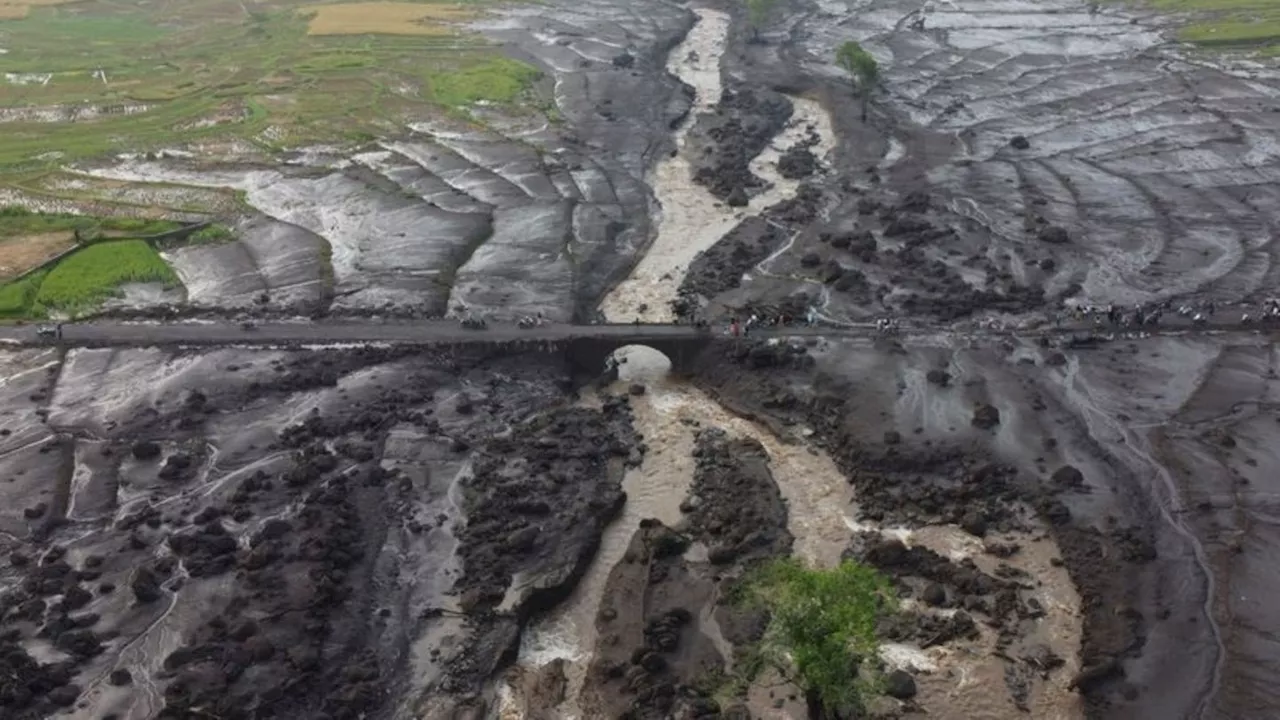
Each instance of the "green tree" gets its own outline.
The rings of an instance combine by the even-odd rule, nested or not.
[[[746,0],[748,12],[748,23],[752,30],[752,40],[759,40],[761,29],[767,21],[770,13],[777,0]]]
[[[765,659],[804,689],[812,716],[822,718],[861,712],[865,695],[875,689],[878,680],[867,661],[875,657],[878,646],[876,634],[878,619],[894,610],[897,600],[887,579],[873,569],[848,560],[831,569],[809,569],[791,557],[768,562],[747,577],[744,600],[768,610],[770,621],[760,649]]]
[[[847,41],[838,48],[836,54],[836,63],[849,74],[854,84],[855,91],[860,97],[862,102],[861,113],[862,121],[867,122],[867,106],[870,94],[878,82],[879,76],[879,67],[874,58],[855,41]]]

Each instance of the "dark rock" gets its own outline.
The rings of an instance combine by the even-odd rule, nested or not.
[[[633,396],[643,396],[646,391],[646,387],[640,383],[632,383],[628,389],[629,394]]]
[[[1081,693],[1088,693],[1099,688],[1110,681],[1124,676],[1123,667],[1117,659],[1111,657],[1107,657],[1081,670],[1071,682],[1070,688],[1077,690]]]
[[[725,199],[726,204],[731,207],[743,207],[749,204],[749,198],[744,188],[740,186],[736,186]]]
[[[1059,226],[1049,226],[1040,230],[1037,236],[1040,241],[1053,244],[1065,244],[1070,242],[1070,237],[1067,231],[1063,228]]]
[[[1052,482],[1062,487],[1077,488],[1084,486],[1085,482],[1084,477],[1080,470],[1071,465],[1066,465],[1055,470],[1051,477]]]
[[[1026,150],[1030,148],[1030,142],[1024,135],[1015,135],[1010,140],[1010,146],[1018,150]]]
[[[624,52],[612,58],[612,63],[615,67],[624,69],[632,67],[635,61],[635,57],[629,53]]]
[[[38,519],[46,513],[48,506],[46,502],[40,502],[33,506],[24,509],[23,513],[25,518],[32,520]]]
[[[903,700],[909,699],[917,695],[917,688],[913,677],[908,673],[902,670],[895,670],[884,676],[884,692],[888,696]]]
[[[63,632],[59,634],[54,644],[60,650],[78,658],[91,658],[102,652],[102,646],[97,636],[90,630],[81,629]]]
[[[947,594],[945,589],[940,583],[931,583],[924,588],[921,596],[923,601],[930,606],[941,607],[947,603]]]
[[[962,518],[960,524],[961,528],[972,535],[979,537],[985,536],[987,529],[987,524],[982,515],[976,512],[968,512]]]
[[[110,684],[118,687],[132,684],[132,674],[128,669],[122,668],[117,668],[111,672],[108,679]]]
[[[156,601],[162,596],[159,579],[151,568],[144,566],[138,568],[133,575],[130,584],[136,600],[140,605]]]
[[[1000,423],[1000,415],[998,409],[991,405],[987,404],[982,404],[975,408],[971,422],[973,426],[983,430],[993,428]]]
[[[809,252],[802,256],[801,261],[801,266],[810,268],[815,267],[821,264],[821,258],[816,252]]]
[[[933,369],[926,372],[926,379],[929,383],[944,387],[950,383],[951,377],[949,373],[944,370],[938,369]]]
[[[54,689],[48,693],[47,698],[50,704],[56,707],[68,707],[74,704],[78,698],[81,690],[75,685],[64,685]]]
[[[818,161],[816,157],[807,145],[802,144],[791,147],[782,154],[777,163],[778,172],[784,179],[798,180],[811,176],[818,168]]]
[[[883,437],[885,444],[892,445],[898,444],[902,441],[902,437],[899,432],[890,430],[885,432]]]
[[[132,449],[132,453],[135,458],[141,460],[153,460],[159,457],[161,453],[161,447],[157,443],[149,441],[140,441],[133,444]]]

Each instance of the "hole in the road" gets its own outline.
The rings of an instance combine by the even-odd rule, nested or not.
[[[628,345],[616,349],[610,357],[611,361],[617,364],[619,380],[637,382],[660,379],[668,375],[672,367],[671,360],[662,352],[644,345]]]

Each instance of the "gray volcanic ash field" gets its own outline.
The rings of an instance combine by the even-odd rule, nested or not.
[[[852,557],[887,574],[902,598],[902,613],[881,626],[881,659],[895,681],[870,709],[876,717],[1250,720],[1279,714],[1274,501],[1280,491],[1280,372],[1271,326],[1109,334],[1080,343],[1041,342],[1034,332],[1075,304],[1215,303],[1224,319],[1277,293],[1273,242],[1280,217],[1280,70],[1262,61],[1199,55],[1168,41],[1168,18],[1064,0],[916,3],[901,0],[780,2],[756,39],[741,6],[586,0],[497,9],[472,28],[545,71],[560,120],[545,125],[483,109],[484,125],[431,117],[359,147],[303,148],[278,161],[174,152],[81,163],[69,169],[87,182],[171,183],[189,193],[243,191],[236,242],[175,248],[165,255],[187,289],[183,299],[131,294],[114,315],[326,315],[365,322],[484,313],[495,322],[540,312],[554,322],[665,322],[677,317],[792,316],[847,330],[887,315],[902,318],[903,335],[714,342],[677,378],[660,352],[635,345],[618,351],[618,376],[585,383],[557,350],[324,345],[208,348],[0,348],[0,719],[374,719],[808,718],[801,691],[769,673],[731,694],[722,687],[768,620],[728,599],[733,581],[759,560],[790,554],[824,567]],[[845,40],[856,40],[879,60],[883,82],[865,121],[833,54]]]

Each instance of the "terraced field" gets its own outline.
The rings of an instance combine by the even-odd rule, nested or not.
[[[514,61],[497,62],[483,39],[448,25],[419,23],[414,16],[464,18],[483,13],[481,4],[461,12],[456,5],[375,3],[315,8],[292,2],[259,3],[253,11],[231,0],[202,0],[154,8],[109,0],[95,0],[64,7],[32,7],[24,18],[0,22],[0,88],[0,175],[117,151],[145,151],[191,144],[242,141],[267,152],[314,142],[350,141],[397,130],[404,122],[437,112],[444,106],[479,100],[512,104],[537,76],[533,68]],[[374,24],[340,28],[333,12],[361,15]],[[457,92],[462,82],[496,92],[495,97]],[[396,25],[425,35],[369,35],[348,32],[396,32]]]

